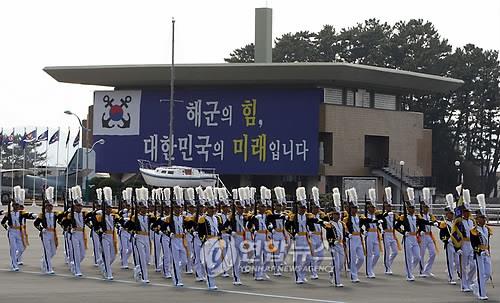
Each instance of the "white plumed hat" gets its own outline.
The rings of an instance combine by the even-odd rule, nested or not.
[[[113,205],[112,204],[112,189],[109,187],[104,187],[103,190],[104,198],[104,202],[109,206]]]
[[[368,191],[369,199],[371,205],[375,207],[376,207],[376,203],[377,197],[376,190],[374,188],[370,188]]]
[[[312,198],[314,203],[316,207],[320,207],[320,204],[319,189],[315,186],[311,188],[312,194]]]
[[[383,190],[385,190],[386,203],[389,205],[392,205],[392,189],[391,187],[387,187]]]

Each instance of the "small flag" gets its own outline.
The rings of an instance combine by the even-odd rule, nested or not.
[[[21,138],[20,145],[23,150],[24,150],[27,144],[27,142],[25,140],[27,135],[26,133],[26,129],[24,130],[24,134]]]
[[[36,129],[27,134],[25,133],[23,141],[26,143],[30,143],[35,141],[37,137],[37,131]]]
[[[73,142],[73,147],[75,147],[79,145],[80,141],[80,130],[79,130]]]
[[[68,129],[68,133],[66,142],[66,146],[68,146],[70,139],[70,129]]]
[[[59,141],[59,135],[60,133],[59,128],[51,137],[49,141],[49,144],[52,144]]]
[[[37,141],[47,141],[48,139],[48,128],[47,130],[38,136]]]
[[[9,145],[14,143],[15,139],[15,131],[13,130],[11,134],[7,137],[6,144]]]

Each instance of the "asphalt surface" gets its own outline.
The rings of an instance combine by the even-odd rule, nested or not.
[[[441,248],[432,271],[437,277],[429,278],[419,278],[413,283],[405,281],[402,251],[393,265],[394,276],[383,275],[383,263],[381,257],[376,269],[377,278],[368,280],[360,275],[361,283],[353,285],[343,273],[345,288],[334,288],[328,281],[328,273],[322,272],[319,280],[310,281],[303,285],[296,285],[293,281],[293,273],[285,273],[282,277],[276,278],[271,275],[271,280],[260,282],[254,281],[251,274],[242,275],[243,286],[233,286],[231,278],[217,277],[218,291],[208,291],[204,282],[194,282],[192,275],[184,275],[184,288],[173,288],[171,280],[164,279],[150,267],[150,284],[144,285],[134,281],[132,270],[120,270],[118,257],[113,266],[114,281],[104,281],[98,269],[93,266],[92,250],[90,240],[86,258],[82,266],[83,278],[74,278],[64,263],[63,252],[64,246],[62,241],[53,262],[56,274],[52,276],[40,274],[40,261],[42,250],[38,234],[30,222],[28,222],[30,245],[24,253],[24,265],[19,272],[11,272],[9,268],[9,249],[5,231],[0,231],[0,302],[16,303],[21,302],[51,303],[88,301],[93,302],[149,302],[153,301],[172,302],[370,302],[472,302],[477,301],[472,293],[462,294],[458,285],[452,286],[447,283],[445,270],[446,266],[445,255]],[[500,281],[500,231],[500,227],[495,227],[492,242],[493,282]],[[496,289],[488,284],[489,302],[500,302],[500,282]],[[329,264],[326,259],[323,264]]]

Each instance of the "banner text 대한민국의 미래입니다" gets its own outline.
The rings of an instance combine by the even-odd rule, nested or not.
[[[261,87],[236,88],[215,87],[211,88],[182,88],[176,89],[174,109],[173,164],[204,168],[215,168],[218,174],[267,174],[314,175],[318,173],[319,157],[318,153],[319,111],[319,104],[322,97],[322,90],[317,88]],[[96,170],[102,172],[121,173],[138,171],[138,158],[161,164],[167,163],[169,150],[169,91],[149,90],[129,91],[97,91],[94,95],[94,141],[102,138],[106,140],[106,144],[96,146]]]

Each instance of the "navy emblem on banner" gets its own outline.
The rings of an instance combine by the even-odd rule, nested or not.
[[[96,91],[94,94],[94,135],[115,135],[119,136],[130,135],[135,135],[139,134],[140,105],[141,93],[140,91]]]

